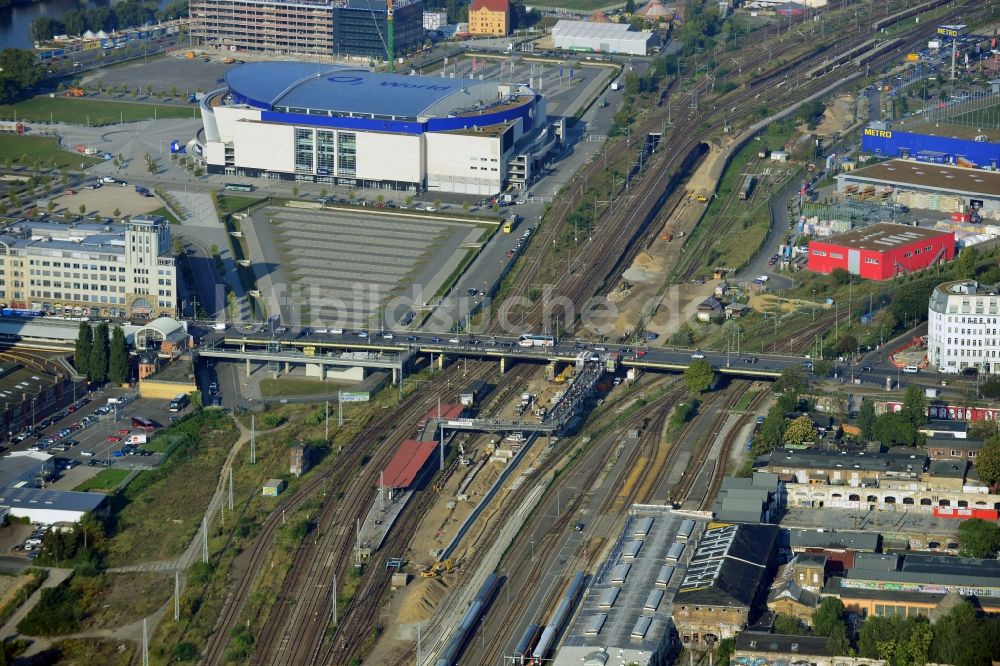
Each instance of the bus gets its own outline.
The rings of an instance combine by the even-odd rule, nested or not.
[[[235,183],[226,183],[223,189],[230,191],[237,191],[250,192],[254,190],[254,186],[249,184]]]
[[[188,395],[184,393],[180,393],[170,402],[169,409],[170,412],[180,412],[187,405],[189,400]]]
[[[141,431],[149,433],[154,431],[156,425],[151,421],[142,417],[136,416],[132,418],[132,426]]]
[[[555,343],[554,337],[545,335],[540,335],[527,334],[519,336],[519,345],[523,347],[536,347],[540,346],[545,347],[552,347]]]
[[[519,219],[516,214],[512,214],[507,217],[504,222],[502,228],[503,233],[507,234],[511,233],[518,223]]]

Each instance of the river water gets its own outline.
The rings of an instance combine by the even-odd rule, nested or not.
[[[79,3],[75,0],[46,0],[25,4],[17,4],[0,10],[0,48],[29,48],[33,46],[30,40],[29,31],[31,23],[40,16],[48,16],[54,19],[59,19],[72,10],[78,7],[93,6],[100,3],[91,2]],[[162,9],[170,0],[158,0],[157,6]]]

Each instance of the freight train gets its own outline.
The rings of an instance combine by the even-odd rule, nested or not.
[[[582,593],[585,581],[585,572],[577,572],[573,577],[547,625],[542,626],[532,624],[527,627],[516,647],[511,659],[513,664],[524,665],[539,665],[550,661],[549,655],[554,647],[559,633],[563,630],[573,608]]]
[[[436,666],[455,666],[479,622],[494,599],[501,583],[501,579],[493,572],[488,578],[455,629],[454,635],[445,648],[436,662]]]

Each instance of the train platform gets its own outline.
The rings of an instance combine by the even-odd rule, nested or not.
[[[378,550],[382,545],[394,523],[413,496],[413,491],[407,490],[403,491],[397,490],[390,492],[390,488],[386,488],[380,493],[376,493],[372,505],[360,527],[360,534],[361,556],[366,557]]]

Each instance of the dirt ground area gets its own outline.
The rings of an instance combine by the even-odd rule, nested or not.
[[[772,294],[762,294],[756,293],[750,295],[749,306],[758,312],[774,312],[777,308],[776,302],[780,304],[780,310],[783,312],[792,312],[804,309],[815,308],[819,311],[827,310],[831,307],[823,303],[806,300],[797,299],[779,298]]]
[[[5,575],[0,577],[0,608],[5,608],[15,595],[20,588],[34,580],[34,576],[30,575],[10,576]]]
[[[84,189],[77,190],[73,195],[64,194],[54,198],[56,212],[66,209],[75,214],[79,212],[79,206],[84,205],[87,213],[96,212],[103,218],[110,218],[114,216],[114,210],[119,210],[121,216],[148,213],[161,207],[162,203],[155,197],[144,197],[134,191],[134,186],[106,185],[96,190]]]
[[[810,130],[803,124],[798,129],[803,133],[814,132],[817,136],[826,137],[831,136],[835,133],[841,133],[854,122],[854,110],[856,106],[856,98],[852,95],[838,95],[826,108],[822,120],[815,130]]]
[[[706,203],[685,199],[671,215],[658,223],[663,230],[670,229],[674,236],[674,241],[665,241],[662,232],[648,249],[640,253],[621,277],[631,285],[625,292],[618,292],[610,298],[616,305],[618,313],[612,337],[634,330],[646,312],[656,313],[644,323],[646,330],[657,333],[661,342],[666,340],[694,315],[698,303],[712,295],[717,282],[707,281],[703,284],[676,284],[664,289],[664,283],[682,251],[684,237],[690,233],[702,216]],[[723,171],[734,137],[725,136],[720,143],[713,142],[709,152],[692,175],[686,189],[691,192],[708,196],[714,191]]]

